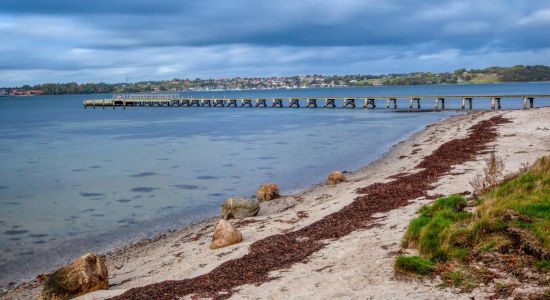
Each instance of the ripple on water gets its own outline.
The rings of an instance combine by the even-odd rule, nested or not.
[[[264,160],[274,160],[278,158],[279,157],[273,156],[259,156],[261,157],[257,157],[257,159]]]
[[[208,195],[208,196],[213,197],[219,197],[227,195],[223,193],[211,193],[209,194]]]
[[[35,238],[43,238],[48,236],[48,234],[30,234],[30,237]]]
[[[129,199],[121,198],[123,199],[119,199],[115,201],[122,203],[126,203],[131,201],[133,200]]]
[[[142,173],[133,174],[135,175],[130,175],[130,177],[136,177],[134,178],[144,177],[153,176],[157,174],[154,172],[140,172]]]
[[[154,191],[158,189],[159,188],[147,187],[134,187],[136,188],[132,188],[131,191],[134,192],[149,193]]]
[[[27,231],[29,230],[25,230],[21,229],[22,230],[16,229],[12,229],[10,230],[4,231],[4,234],[9,235],[21,235],[29,232]]]
[[[205,176],[200,176],[196,177],[197,179],[204,180],[210,180],[219,179],[219,177],[207,175],[203,175]]]
[[[179,189],[190,190],[195,190],[200,188],[200,187],[196,185],[186,184],[177,184],[173,186]]]
[[[104,193],[92,192],[80,192],[80,195],[83,197],[104,197],[105,195]],[[95,200],[97,199],[93,199],[91,200]]]

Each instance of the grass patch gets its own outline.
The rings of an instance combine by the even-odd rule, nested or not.
[[[497,232],[505,232],[509,226],[516,226],[525,229],[540,241],[542,247],[550,249],[550,157],[543,157],[537,161],[534,165],[515,178],[509,180],[482,195],[483,201],[478,211],[478,217],[474,226],[476,231],[475,238],[481,240],[485,236]]]
[[[468,203],[462,195],[454,195],[437,199],[433,204],[422,207],[419,211],[419,216],[411,221],[402,242],[403,247],[415,247],[421,256],[397,257],[396,268],[403,271],[423,275],[433,274],[437,263],[437,274],[441,276],[445,286],[452,286],[465,291],[471,290],[481,283],[493,280],[493,272],[484,273],[480,268],[470,267],[470,261],[478,259],[483,262],[484,257],[516,257],[521,260],[525,258],[529,266],[544,272],[550,271],[550,262],[545,255],[550,249],[550,156],[541,158],[530,167],[522,169],[518,174],[504,178],[496,185],[496,179],[501,177],[499,160],[493,157],[484,174],[476,183],[479,193],[475,203],[477,209],[475,213],[470,213],[463,210]],[[522,249],[530,249],[526,257]],[[502,269],[508,273],[514,270]]]
[[[535,261],[535,266],[540,269],[544,271],[550,271],[550,260],[540,260],[536,262]]]
[[[411,273],[421,275],[428,275],[433,273],[436,267],[434,262],[417,256],[400,256],[396,259],[396,263],[395,265],[397,269],[403,272],[407,273]]]
[[[467,220],[472,217],[472,213],[464,212],[463,209],[468,204],[462,195],[455,195],[438,199],[431,205],[420,208],[420,216],[413,220],[407,230],[403,243],[404,247],[416,246],[423,257],[437,261],[445,261],[451,256],[464,257],[467,251],[463,246],[469,243],[470,237],[468,233],[463,230]]]

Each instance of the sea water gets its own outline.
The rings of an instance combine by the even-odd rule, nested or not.
[[[83,109],[83,99],[109,98],[113,95],[71,95],[64,96],[8,97],[0,100],[0,285],[28,278],[62,264],[85,252],[106,250],[219,214],[219,205],[231,195],[253,196],[259,184],[270,182],[279,184],[283,193],[298,191],[323,180],[329,172],[336,170],[354,170],[378,158],[393,145],[428,125],[449,116],[453,112],[399,113],[384,109],[369,110],[357,109],[167,108]],[[197,92],[181,94],[196,97],[300,97],[382,95],[403,96],[420,95],[527,94],[550,93],[550,83],[534,84],[459,85],[244,91]],[[520,98],[502,103],[506,108],[521,108]],[[487,102],[475,102],[476,108],[490,108]],[[446,107],[459,107],[459,101],[447,101]],[[433,107],[433,102],[423,101],[424,107]],[[385,101],[379,101],[378,108],[385,107]],[[536,102],[537,106],[550,104],[546,102]]]

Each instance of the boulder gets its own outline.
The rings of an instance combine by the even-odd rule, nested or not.
[[[327,184],[329,185],[333,185],[347,181],[346,180],[346,176],[342,173],[344,172],[336,171],[332,173],[327,177]]]
[[[211,245],[210,243],[210,248],[213,249],[221,248],[227,246],[241,242],[243,239],[241,232],[232,226],[231,223],[223,219],[221,219],[217,225],[213,237]]]
[[[109,288],[109,280],[107,268],[102,258],[94,253],[89,253],[80,257],[68,265],[64,266],[47,277],[41,295],[41,299],[46,300],[57,300],[73,298],[91,292],[98,290],[105,290]]]
[[[280,193],[278,185],[273,183],[268,183],[270,184],[264,184],[260,186],[256,194],[258,201],[262,202],[271,200],[276,199],[280,197]]]
[[[238,196],[234,196],[229,198],[222,204],[221,209],[221,217],[226,220],[231,218],[242,219],[242,218],[256,216],[260,209],[259,203],[253,199],[246,199]]]

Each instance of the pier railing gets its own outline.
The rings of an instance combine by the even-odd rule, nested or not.
[[[177,94],[128,94],[126,95],[115,95],[110,99],[83,100],[84,108],[109,107],[185,107],[251,107],[298,108],[302,107],[309,108],[337,108],[337,103],[341,103],[340,108],[376,108],[377,102],[384,101],[386,108],[398,109],[398,102],[408,102],[408,109],[422,109],[421,102],[432,101],[434,110],[445,109],[446,101],[459,101],[460,109],[473,109],[474,102],[484,99],[491,101],[491,109],[502,109],[501,100],[507,99],[521,100],[523,109],[534,108],[535,99],[550,99],[550,95],[454,95],[432,96],[340,96],[318,97],[259,97],[249,98],[245,97],[233,98],[202,98],[182,97]]]

